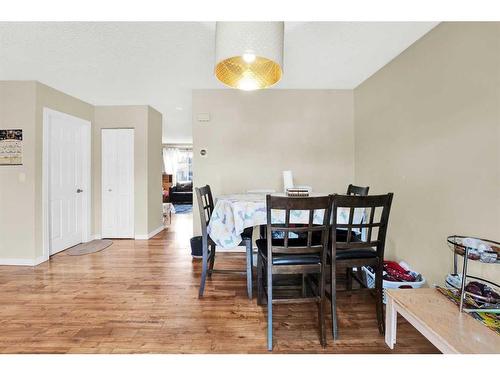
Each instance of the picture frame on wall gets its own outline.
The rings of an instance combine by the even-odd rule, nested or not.
[[[22,153],[23,131],[22,129],[0,129],[0,165],[22,165]]]

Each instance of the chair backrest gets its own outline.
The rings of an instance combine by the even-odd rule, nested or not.
[[[367,185],[366,187],[356,186],[352,184],[349,184],[346,195],[365,196],[367,196],[369,191],[369,187]]]
[[[321,253],[327,248],[330,225],[332,202],[332,195],[319,197],[286,197],[266,195],[267,215],[267,245],[269,259],[272,259],[272,254],[302,254]],[[308,211],[307,216],[308,220],[307,224],[298,225],[290,222],[291,211]],[[272,223],[272,210],[279,210],[284,211],[284,223]],[[282,246],[273,245],[273,232],[280,232],[284,233],[284,238]],[[304,240],[290,243],[289,237],[290,233],[308,234]],[[314,223],[315,210],[324,210],[319,223]]]
[[[195,190],[197,198],[198,205],[201,225],[202,233],[203,237],[207,236],[207,227],[210,221],[212,213],[214,209],[214,205],[213,198],[210,186],[208,185],[198,188],[196,186]]]
[[[393,193],[389,193],[384,195],[361,196],[347,195],[333,195],[333,220],[331,233],[332,239],[332,252],[334,256],[337,250],[376,248],[378,257],[383,257],[390,210],[393,197]],[[338,211],[341,209],[349,209],[349,214],[348,223],[338,223]],[[356,210],[364,210],[364,218],[360,224],[353,223],[354,214]],[[337,241],[337,230],[347,230],[347,236],[346,241],[342,242]],[[354,238],[353,233],[362,233],[362,235]]]

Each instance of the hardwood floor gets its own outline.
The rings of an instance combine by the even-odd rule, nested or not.
[[[201,264],[192,260],[188,247],[191,234],[191,215],[176,215],[170,228],[148,241],[118,240],[110,247],[98,253],[76,257],[60,253],[44,264],[34,267],[0,266],[0,353],[266,353],[266,309],[247,299],[244,277],[227,274],[215,274],[212,280],[208,280],[204,299],[197,298]],[[326,350],[320,346],[317,327],[317,312],[315,306],[299,305],[281,305],[274,308],[274,353],[436,353],[437,349],[400,317],[398,329],[398,341],[395,351],[389,350],[378,332],[373,299],[367,292],[350,294],[340,293],[338,304],[340,339],[334,343],[329,332]],[[216,267],[244,267],[244,254],[224,254],[217,255]]]

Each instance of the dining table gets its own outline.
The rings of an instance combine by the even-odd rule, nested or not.
[[[252,228],[267,224],[266,193],[247,193],[245,194],[239,194],[219,195],[215,197],[215,204],[207,229],[208,234],[217,247],[224,249],[233,249],[240,245],[242,238],[241,236],[245,228]],[[251,271],[253,267],[255,254],[253,254],[253,246],[246,248],[246,255],[247,263],[246,267],[247,281],[247,291],[250,299],[252,298],[253,278]],[[291,210],[289,220],[290,224],[309,224],[309,210]],[[350,209],[339,207],[337,211],[337,222],[346,225],[349,221]],[[284,210],[272,210],[271,215],[271,223],[285,223],[285,214]],[[315,210],[313,214],[313,224],[323,224],[324,210]],[[352,220],[355,222],[361,222],[365,217],[365,209],[355,209]],[[310,193],[309,196],[325,196],[329,194],[314,193]],[[286,193],[273,193],[272,196],[286,196]]]
[[[246,193],[248,194],[233,194],[216,196],[216,201],[207,230],[210,237],[218,247],[225,249],[234,248],[240,244],[242,240],[241,235],[245,228],[255,227],[267,224],[266,194]],[[290,213],[290,223],[297,224],[307,224],[309,219],[309,211],[305,210],[292,210]],[[337,214],[337,223],[346,224],[349,222],[350,208],[339,207]],[[271,219],[272,223],[283,223],[285,215],[284,210],[273,210],[271,214]],[[360,222],[364,219],[365,213],[365,209],[354,209],[353,222]],[[313,220],[315,224],[323,224],[324,210],[315,210]],[[311,193],[310,196],[324,196],[329,194]],[[271,195],[286,196],[286,193],[274,193]]]

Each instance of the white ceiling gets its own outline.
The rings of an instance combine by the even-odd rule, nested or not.
[[[44,23],[11,23],[1,22],[0,27],[0,80],[37,80],[95,105],[149,104],[163,113],[163,142],[191,142],[191,90],[203,88],[224,88],[213,76],[215,23],[204,22]],[[353,89],[434,27],[438,22],[285,22],[285,43],[284,76],[276,88],[315,89]]]

